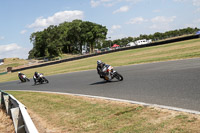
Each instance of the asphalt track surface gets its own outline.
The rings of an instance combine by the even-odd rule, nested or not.
[[[34,85],[32,78],[31,81],[26,83],[21,83],[18,81],[14,81],[10,82],[0,83],[0,90],[24,90],[43,91],[47,91],[78,94],[97,96],[113,98],[128,100],[161,105],[179,108],[197,111],[200,111],[200,58],[195,58],[197,59],[192,59],[172,61],[145,64],[125,66],[115,68],[125,79],[122,81],[113,80],[112,82],[106,82],[99,78],[95,70],[76,72],[72,73],[55,75],[46,77],[50,83],[48,84]]]

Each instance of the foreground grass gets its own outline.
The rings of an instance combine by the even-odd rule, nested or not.
[[[25,73],[28,77],[32,77],[34,72],[36,71],[44,73],[46,75],[51,75],[63,73],[85,70],[94,69],[96,68],[96,61],[100,59],[101,60],[113,66],[118,66],[145,63],[163,61],[181,59],[200,57],[200,39],[194,39],[192,40],[186,41],[157,46],[144,48],[130,50],[119,52],[103,55],[75,61],[67,62],[59,64],[43,67],[27,70],[21,72]],[[11,73],[4,75],[0,75],[0,82],[10,81],[19,79],[18,78],[16,73]]]
[[[82,132],[93,133],[101,132],[106,133],[146,133],[180,133],[200,133],[200,116],[196,115],[167,110],[137,105],[104,100],[74,96],[69,95],[53,94],[34,92],[26,92],[8,91],[9,94],[11,94],[24,104],[26,105],[29,111],[34,112],[31,116],[37,116],[38,118],[32,118],[34,120],[37,120],[37,122],[35,122],[37,128],[41,130],[41,126],[48,125],[44,127],[50,132],[61,132],[78,133]],[[43,122],[39,121],[36,119],[40,118]],[[45,132],[44,130],[39,132]]]

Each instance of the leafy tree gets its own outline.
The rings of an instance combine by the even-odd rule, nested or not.
[[[106,39],[107,32],[107,28],[104,26],[100,25],[87,21],[85,23],[86,28],[85,26],[85,35],[86,33],[85,39],[89,45],[90,49],[90,53],[93,53],[94,52],[94,48],[96,45],[98,43]]]
[[[32,33],[30,37],[30,40],[33,44],[33,49],[29,51],[29,58],[40,57],[53,57],[58,56],[64,53],[82,53],[82,46],[86,44],[90,47],[90,52],[94,52],[94,47],[98,47],[101,46],[103,41],[105,40],[107,32],[107,28],[104,26],[94,23],[87,21],[77,20],[75,20],[71,22],[66,22],[62,23],[57,26],[52,25],[42,31]]]
[[[31,56],[38,57],[43,57],[45,54],[44,55],[46,46],[45,37],[46,37],[44,33],[42,32],[36,32],[32,34],[31,35],[30,39],[32,43],[33,41],[33,49],[31,52],[30,50]]]
[[[62,45],[60,41],[59,40],[59,34],[60,36],[59,32],[60,32],[57,26],[54,26],[53,25],[49,26],[46,30],[45,28],[44,32],[47,36],[46,43],[47,45],[45,53],[45,56],[50,57],[54,57],[58,56],[62,54]]]

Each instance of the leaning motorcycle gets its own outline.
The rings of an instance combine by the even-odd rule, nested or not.
[[[50,83],[49,82],[44,76],[41,72],[39,75],[39,78],[37,79],[34,74],[33,78],[35,82],[35,84],[39,83],[42,84],[46,82],[46,83]]]
[[[114,70],[112,66],[108,65],[107,65],[103,68],[104,76],[103,78],[105,79],[103,80],[110,81],[115,78],[119,81],[122,81],[123,80],[123,76],[120,74],[115,70]]]
[[[23,74],[19,76],[20,81],[22,82],[26,82],[29,81],[27,82],[31,81]]]

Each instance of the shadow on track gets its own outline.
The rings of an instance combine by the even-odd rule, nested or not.
[[[17,82],[17,84],[24,84],[29,82],[19,82],[21,81]]]
[[[32,86],[36,86],[48,84],[49,83],[44,83],[40,84],[42,83],[38,83],[36,84],[32,84]]]
[[[120,82],[118,81],[99,81],[101,82],[96,82],[89,85],[97,85],[109,83]]]

